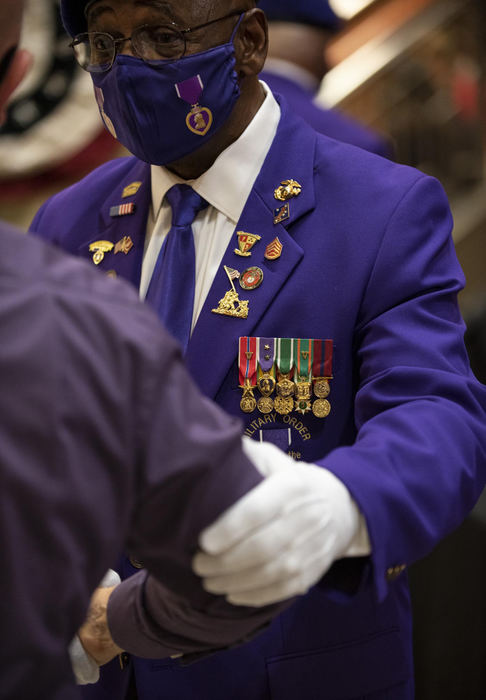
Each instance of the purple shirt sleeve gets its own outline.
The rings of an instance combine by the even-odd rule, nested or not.
[[[158,657],[178,652],[191,652],[224,647],[246,639],[284,608],[287,604],[260,609],[244,608],[228,604],[224,598],[205,592],[198,577],[192,573],[191,562],[197,549],[199,533],[238,499],[261,481],[261,476],[242,452],[240,422],[228,416],[210,401],[202,397],[183,366],[178,349],[166,340],[163,345],[171,348],[170,353],[152,343],[152,362],[146,357],[141,395],[143,399],[138,426],[140,461],[132,523],[126,545],[133,556],[144,564],[149,574],[143,573],[129,579],[115,590],[108,609],[109,626],[113,637],[119,646],[137,655]]]

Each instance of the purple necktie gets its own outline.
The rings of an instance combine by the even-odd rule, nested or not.
[[[168,330],[180,343],[185,354],[190,336],[193,312],[195,288],[195,249],[192,228],[192,224],[198,212],[209,204],[188,185],[180,184],[172,187],[165,196],[172,209],[172,226],[161,248],[147,292],[146,300],[156,311]]]

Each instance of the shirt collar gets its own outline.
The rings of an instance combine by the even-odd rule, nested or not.
[[[275,137],[280,119],[280,108],[267,85],[261,82],[266,94],[263,104],[244,132],[237,140],[221,153],[212,166],[197,179],[185,181],[162,166],[151,166],[152,189],[152,204],[155,219],[167,192],[174,184],[187,183],[212,206],[221,212],[235,224],[237,223]]]

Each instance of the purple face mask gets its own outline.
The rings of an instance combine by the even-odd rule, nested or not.
[[[92,74],[96,97],[105,126],[129,151],[142,160],[155,165],[165,165],[192,153],[210,139],[229,117],[240,94],[237,75],[235,71],[235,54],[233,39],[239,25],[239,21],[229,43],[173,61],[159,61],[148,63],[139,58],[119,54],[109,72]]]

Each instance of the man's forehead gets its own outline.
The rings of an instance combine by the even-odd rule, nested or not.
[[[141,7],[150,7],[154,9],[160,9],[167,17],[171,16],[188,24],[204,22],[219,14],[224,14],[238,7],[244,7],[253,5],[252,0],[239,0],[239,4],[234,0],[126,0],[130,4]],[[124,0],[61,0],[61,12],[64,25],[70,35],[74,36],[87,30],[86,14],[89,14],[91,20],[93,16],[91,13],[99,6],[114,7],[117,3],[124,4]]]
[[[181,0],[177,3],[170,0],[91,0],[86,6],[85,11],[85,15],[88,20],[92,20],[104,12],[117,7],[117,5],[125,5],[136,8],[140,7],[164,11],[168,14],[173,14],[177,8],[186,5],[191,5],[191,2],[187,3],[185,0]]]

